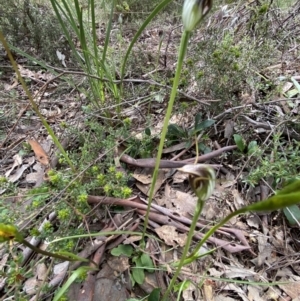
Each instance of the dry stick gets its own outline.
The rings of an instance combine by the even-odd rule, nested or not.
[[[23,250],[22,257],[23,257],[22,259],[21,266],[24,266],[27,262],[29,258],[32,254],[34,251],[32,247],[28,247],[28,246]],[[45,224],[49,222],[54,222],[52,221],[56,218],[56,214],[55,212],[51,212],[43,221],[40,226],[39,225],[38,231],[42,232],[43,229]],[[29,245],[36,247],[41,243],[42,239],[34,236],[35,237],[32,237],[29,243],[31,244]]]
[[[120,158],[121,161],[128,164],[140,167],[154,168],[155,166],[156,159],[154,158],[140,159],[135,159],[125,154],[123,154]],[[185,166],[186,164],[190,164],[195,162],[195,158],[190,158],[190,159],[179,161],[161,160],[160,163],[159,168],[179,168]],[[231,146],[227,146],[222,148],[203,155],[198,157],[198,162],[202,162],[211,159],[220,155],[224,152],[232,150],[237,148],[236,144]]]
[[[246,122],[250,123],[253,127],[254,128],[262,128],[267,130],[271,130],[271,131],[276,127],[289,121],[290,120],[286,120],[282,122],[278,125],[267,124],[262,122],[258,122],[252,119],[247,116],[243,115],[239,116],[244,119]],[[289,132],[286,128],[285,130],[284,128],[283,133],[285,136],[289,136],[294,139],[299,141],[300,137],[300,135],[296,132],[289,133]]]
[[[140,209],[141,210],[147,210],[147,205],[139,203],[138,201],[142,201],[147,202],[139,197],[134,197],[129,199],[123,200],[125,199],[119,199],[111,197],[103,197],[93,196],[89,195],[87,200],[89,204],[99,204],[97,203],[116,205],[126,206]],[[227,234],[223,232],[229,232],[234,234],[245,246],[241,246],[236,244],[232,245],[228,244],[229,245],[224,246],[224,241],[212,238],[211,242],[212,242],[223,247],[232,253],[241,251],[242,250],[250,249],[249,245],[245,238],[242,234],[242,232],[237,229],[229,229],[222,227],[218,233]],[[185,217],[181,216],[177,216],[171,212],[167,208],[161,207],[157,205],[152,203],[151,206],[151,212],[157,214],[157,211],[161,212],[165,217],[172,218],[180,222],[180,223],[191,224],[191,220]],[[210,226],[202,224],[198,222],[197,225],[200,228],[207,228]],[[135,199],[137,202],[134,202]],[[165,222],[167,223],[167,219]]]
[[[179,230],[181,232],[189,232],[189,227],[186,226],[181,223],[172,220],[167,216],[157,213],[152,212],[154,211],[150,211],[149,216],[150,220],[154,221],[162,225],[167,225],[172,226]],[[231,253],[235,253],[240,252],[246,250],[248,250],[250,247],[239,245],[220,239],[213,237],[209,237],[207,241],[222,248],[227,251]],[[198,241],[202,239],[205,235],[203,233],[198,232],[192,236],[198,240]],[[144,216],[145,216],[146,212],[145,210],[137,209],[137,212]]]
[[[81,289],[80,293],[77,298],[78,298],[77,301],[81,301],[85,300],[85,301],[89,300],[93,300],[94,293],[96,284],[96,274],[94,270],[90,271],[89,270],[87,277],[81,287]],[[99,266],[101,260],[105,251],[105,245],[102,245],[95,253],[93,257],[93,261]],[[93,267],[90,263],[90,267],[93,268]]]
[[[169,211],[167,208],[162,207],[155,204],[151,204],[153,208],[165,215],[166,215],[173,218],[174,219],[189,225],[193,222],[189,219],[183,216],[178,216]],[[251,248],[248,243],[246,239],[242,233],[239,229],[235,229],[223,227],[220,227],[216,232],[227,235],[226,231],[227,232],[234,234],[247,248],[247,249],[251,250]],[[202,228],[209,228],[209,226],[208,225],[197,222],[197,227]],[[147,201],[141,198],[138,198],[142,201],[146,203]]]
[[[128,236],[127,234],[123,234],[107,245],[108,249],[112,249],[116,247],[122,243],[125,239],[125,237],[129,237]],[[140,224],[140,219],[137,219],[134,224],[130,225],[130,227],[127,231],[133,232],[137,230],[137,229]]]

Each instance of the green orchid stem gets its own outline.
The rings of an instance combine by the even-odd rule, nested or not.
[[[179,263],[174,263],[174,266],[177,266],[177,269],[173,276],[169,285],[168,288],[164,294],[162,298],[162,301],[166,301],[168,297],[173,288],[173,287],[182,268],[185,264],[185,261],[191,244],[198,219],[202,211],[204,203],[205,202],[201,200],[199,198],[195,209],[195,213],[190,228],[185,246],[182,254]]]
[[[241,214],[249,212],[261,212],[272,211],[284,208],[299,203],[300,195],[299,191],[300,189],[300,181],[296,181],[296,182],[289,185],[280,191],[275,195],[265,200],[255,203],[251,204],[236,211],[231,213],[220,222],[211,228],[203,237],[194,250],[184,262],[184,265],[188,264],[192,262],[199,257],[199,251],[208,238],[212,236],[215,232],[217,230],[225,224],[232,218]]]
[[[201,248],[207,240],[210,237],[214,234],[216,230],[217,230],[225,224],[232,218],[242,213],[246,213],[248,211],[248,207],[245,207],[233,212],[226,217],[220,222],[214,226],[206,233],[198,244],[195,248],[193,252],[184,260],[183,266],[189,264],[199,258],[199,252]]]
[[[165,140],[170,119],[175,99],[180,78],[180,75],[185,55],[188,43],[190,32],[184,31],[181,40],[179,52],[179,56],[176,71],[170,98],[168,105],[161,136],[154,172],[153,173],[153,177],[150,190],[148,205],[144,223],[142,241],[144,241],[145,236],[148,223],[149,219],[149,215],[151,204],[154,194],[154,190],[158,174],[159,167],[163,149]]]

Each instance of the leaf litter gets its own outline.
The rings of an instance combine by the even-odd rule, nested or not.
[[[208,276],[200,290],[191,285],[183,294],[184,300],[201,300],[204,296],[209,300],[296,300],[299,296],[299,271],[294,264],[299,262],[299,248],[289,237],[289,229],[285,228],[284,221],[272,214],[266,216],[249,214],[230,222],[215,238],[227,243],[239,244],[245,238],[253,250],[252,254],[247,248],[239,252],[231,252],[219,243],[215,256],[209,256],[209,260],[200,261],[195,272],[190,266],[180,277],[198,277],[196,283],[202,283],[204,274]],[[155,200],[158,207],[152,206],[152,220],[148,230],[159,232],[165,243],[160,241],[159,245],[153,254],[157,264],[164,262],[161,250],[170,245],[178,248],[170,254],[173,259],[180,254],[180,247],[184,242],[184,238],[188,230],[187,218],[190,220],[195,204],[195,198],[189,191],[186,178],[178,173],[169,174],[162,170],[155,188]],[[232,108],[221,117],[215,116],[218,124],[223,124],[224,128],[218,127],[220,135],[210,133],[218,142],[231,139],[234,132],[245,133],[253,128],[252,135],[265,140],[265,135],[272,135],[279,121],[270,117],[272,110],[282,118],[288,113],[298,114],[299,100],[291,101],[290,97],[298,96],[298,77],[294,76],[292,80],[285,83],[282,92],[287,98],[272,105],[261,104],[250,94],[243,96],[244,105],[240,108]],[[243,184],[237,176],[250,162],[234,161],[235,157],[231,152],[226,152],[218,159],[211,159],[211,164],[223,164],[221,172],[230,178],[228,186],[221,181],[212,198],[208,200],[198,230],[207,229],[207,225],[230,212],[247,204],[250,198],[240,188]],[[81,285],[72,285],[69,297],[76,299],[81,294],[83,300],[100,300],[86,295],[90,290],[105,300],[112,295],[114,300],[125,300],[126,292],[131,291],[128,262],[119,262],[120,258],[111,257],[101,264],[101,269],[95,278],[90,274],[83,289]],[[42,146],[45,137],[41,133],[37,140],[30,140],[36,157],[21,157],[12,147],[10,153],[0,155],[11,160],[5,162],[6,172],[0,170],[11,182],[32,187],[42,175],[44,166],[48,166],[53,152],[46,153]],[[110,205],[119,203],[132,210],[136,213],[135,217],[143,218],[145,209],[143,201],[139,198],[125,200],[102,198],[96,199],[91,197],[92,205],[97,200]],[[133,167],[136,184],[136,194],[148,195],[151,179],[151,171],[147,172]],[[66,107],[51,109],[42,97],[41,101],[45,106],[44,113],[56,124],[63,115],[73,118],[76,114],[76,103],[71,113]],[[51,73],[33,72],[20,65],[21,74],[37,83],[53,79]],[[86,247],[97,246],[86,251],[86,258],[101,248],[105,247],[116,238],[105,239],[101,236]],[[58,264],[54,268],[55,273],[48,275],[53,282],[58,277],[57,285],[62,281],[69,265],[62,262],[63,267],[57,272]],[[181,121],[185,125],[192,123],[193,119],[187,113],[182,115],[174,115],[173,122],[178,125]],[[298,139],[300,134],[291,128],[284,128],[284,136]],[[255,282],[276,282],[289,282],[289,284],[279,284],[273,287],[258,286]],[[12,81],[9,85],[5,82],[6,92],[18,88],[17,81]],[[13,142],[18,140],[17,132],[7,140],[5,147],[13,146]],[[149,275],[147,290],[160,285]],[[165,156],[182,150],[182,145],[165,151]],[[237,282],[228,283],[227,279],[246,280],[251,282],[241,285]],[[133,235],[125,238],[129,244],[137,246]],[[127,229],[141,224],[136,218],[137,224],[132,223],[129,216]],[[241,231],[242,235],[238,240],[231,226]],[[25,286],[26,290],[37,285],[29,281]],[[197,84],[189,86],[189,93],[195,92]],[[38,275],[38,264],[34,279],[38,281],[43,279]],[[261,192],[258,188],[253,194],[252,201]],[[155,127],[158,133],[162,123],[161,119]],[[44,272],[49,267],[47,263],[40,266]],[[216,241],[208,243],[209,247],[216,246]],[[208,278],[218,276],[219,282]],[[48,216],[46,221],[51,221],[56,218]],[[151,45],[151,38],[144,46]],[[26,173],[31,167],[35,172]],[[297,74],[297,68],[290,67]],[[155,37],[154,31],[149,37]],[[116,229],[112,223],[110,229]],[[202,238],[195,235],[195,240]],[[4,269],[5,262],[0,268]],[[56,127],[58,135],[60,130]],[[135,210],[140,205],[139,211]],[[225,18],[220,22],[226,22]],[[280,66],[277,72],[281,72]],[[162,111],[160,107],[156,111]],[[122,239],[117,243],[123,243]],[[116,261],[115,265],[110,263]],[[231,175],[237,178],[232,179]],[[8,257],[3,256],[2,260]]]

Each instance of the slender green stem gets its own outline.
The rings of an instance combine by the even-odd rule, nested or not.
[[[179,83],[180,75],[185,55],[188,43],[189,37],[189,32],[184,31],[182,36],[180,45],[178,62],[172,89],[168,105],[161,136],[156,162],[151,185],[149,198],[147,210],[144,222],[142,241],[144,240],[149,219],[149,214],[154,193],[155,184],[157,179],[160,162],[164,145],[165,140],[170,119],[175,99],[177,92],[177,88]]]
[[[232,218],[242,213],[244,213],[248,211],[246,207],[233,212],[226,217],[220,222],[214,226],[206,233],[198,244],[195,248],[193,252],[184,260],[184,264],[182,265],[186,265],[192,262],[198,258],[199,258],[199,254],[198,254],[200,249],[207,240],[210,237],[214,234],[216,230],[217,230],[225,224]]]
[[[198,219],[201,213],[204,203],[205,202],[199,199],[198,200],[196,207],[194,216],[190,228],[185,246],[180,260],[178,264],[174,263],[177,267],[177,269],[172,278],[167,290],[166,291],[163,296],[162,301],[168,300],[167,299],[174,285],[181,270],[185,263],[185,260],[187,256],[192,240]]]

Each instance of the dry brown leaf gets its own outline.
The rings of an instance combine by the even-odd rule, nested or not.
[[[24,291],[29,295],[34,295],[38,290],[43,283],[47,274],[47,268],[45,264],[43,263],[41,263],[37,265],[35,269],[35,276],[26,280],[23,287]]]
[[[228,120],[227,122],[226,120],[224,134],[224,138],[229,139],[233,136],[234,130],[234,126],[235,124],[233,120]]]
[[[129,262],[129,258],[125,256],[121,256],[117,257],[110,257],[107,262],[107,263],[111,269],[118,272],[118,273],[122,273],[127,270],[128,270],[130,266]]]
[[[256,215],[251,216],[247,217],[247,221],[246,219],[248,225],[253,228],[258,229],[259,229],[259,227],[261,223],[259,217]]]
[[[140,285],[140,286],[142,289],[143,290],[149,294],[156,288],[160,286],[159,285],[157,279],[157,275],[154,273],[145,272],[145,278],[143,284]]]
[[[31,165],[27,164],[22,165],[20,168],[18,168],[14,174],[8,177],[8,181],[12,182],[13,183],[17,182],[16,181],[20,179],[23,174],[23,172]]]
[[[300,296],[300,278],[299,276],[294,274],[293,270],[287,267],[277,271],[276,277],[278,277],[278,281],[281,282],[286,282],[286,284],[278,284],[279,288],[283,290],[291,299],[294,299]]]
[[[167,172],[164,170],[159,170],[157,179],[155,184],[154,191],[154,196],[155,196],[157,192],[160,188],[161,186],[164,182],[166,178],[166,176],[165,176]],[[149,196],[151,184],[152,178],[151,176],[149,180],[150,183],[145,185],[146,184],[138,183],[137,181],[136,185],[141,192],[148,196]],[[143,178],[146,179],[146,177]]]
[[[182,247],[185,245],[187,237],[186,234],[178,234],[180,233],[176,232],[176,228],[173,226],[163,225],[165,226],[160,227],[155,229],[155,231],[161,239],[165,241],[166,244],[170,246],[177,247],[178,245]]]
[[[281,297],[282,291],[280,289],[274,286],[270,287],[269,288],[266,292],[265,292],[263,296],[262,295],[263,300],[279,300],[280,295]],[[295,301],[297,300],[292,300]]]
[[[203,284],[203,293],[205,298],[203,299],[212,301],[216,300],[214,298],[213,290],[214,292],[212,284],[211,285],[210,281],[205,281]]]
[[[145,174],[137,173],[135,170],[135,173],[131,176],[141,183],[145,185],[150,184],[152,180],[152,178],[151,174]]]
[[[241,300],[245,301],[249,301],[248,296],[247,298],[246,294],[242,288],[241,288],[237,285],[233,283],[227,283],[223,288],[224,291],[230,291],[235,292],[239,296]]]
[[[14,82],[10,85],[6,83],[4,85],[4,90],[9,91],[13,89],[18,85],[18,81],[17,78],[14,78],[13,81]]]
[[[165,187],[165,192],[162,197],[163,198],[158,199],[157,202],[160,206],[164,206],[169,209],[176,212],[180,215],[187,217],[189,217],[194,213],[196,204],[197,203],[197,199],[196,197],[184,192],[173,189],[170,185],[166,184]]]
[[[258,267],[262,266],[264,263],[269,262],[272,251],[272,247],[270,243],[268,241],[268,237],[261,234],[257,235],[258,249],[259,250],[257,258],[252,259],[251,262],[255,264]]]
[[[216,220],[223,217],[225,213],[225,211],[220,206],[219,200],[217,199],[212,198],[208,201],[207,201],[201,213],[201,216],[205,217],[206,220]]]
[[[53,269],[53,275],[56,276],[62,273],[68,272],[67,271],[69,266],[69,262],[65,261],[67,262],[63,262],[55,265]]]
[[[262,299],[261,296],[263,292],[262,287],[258,287],[250,286],[249,284],[248,289],[248,297],[250,301],[263,301],[266,299]]]
[[[47,266],[43,263],[41,263],[37,265],[36,270],[36,275],[37,279],[41,280],[45,280],[45,278],[47,274]]]
[[[27,183],[39,185],[40,184],[44,181],[44,169],[41,164],[42,163],[37,162],[33,167],[33,169],[37,172],[33,172],[26,175],[26,179],[25,177]]]
[[[182,143],[177,144],[164,149],[163,150],[163,154],[173,153],[173,152],[181,150],[186,148],[187,147],[187,143],[186,142],[182,142]]]
[[[142,237],[137,235],[135,236],[131,236],[127,238],[123,241],[123,244],[130,244],[137,241],[139,241],[143,238]]]
[[[295,281],[295,282],[290,279],[286,277],[284,277],[278,280],[281,282],[288,282],[288,284],[278,285],[285,293],[293,299],[300,296],[300,281]]]
[[[232,279],[237,278],[246,279],[250,278],[251,280],[256,274],[256,273],[247,268],[247,269],[241,267],[233,266],[225,266],[225,273],[222,275],[225,276],[227,278]]]
[[[237,189],[233,189],[232,192],[232,193],[234,197],[234,201],[235,207],[236,209],[240,209],[241,207],[245,206],[245,202],[241,196]]]
[[[177,171],[173,176],[172,178],[173,184],[182,183],[186,180],[188,179],[188,174],[183,172]]]
[[[26,294],[30,296],[36,294],[39,288],[42,283],[43,282],[39,280],[35,278],[37,277],[33,277],[26,280],[23,285],[23,289],[26,293]]]
[[[236,299],[234,298],[232,298],[225,295],[227,294],[218,294],[215,299],[215,301],[236,301]]]
[[[49,161],[48,156],[44,150],[38,142],[34,140],[28,140],[28,143],[31,145],[32,149],[33,150],[38,161],[43,165],[47,166],[49,165]]]
[[[22,163],[22,157],[18,154],[17,154],[13,156],[14,162],[10,170],[8,170],[5,174],[6,177],[9,177],[12,172],[15,168],[20,166]]]

